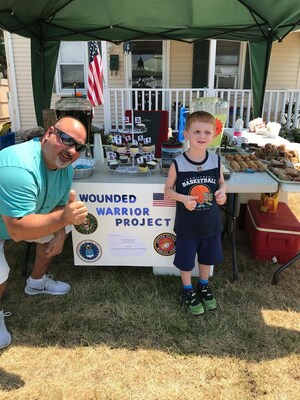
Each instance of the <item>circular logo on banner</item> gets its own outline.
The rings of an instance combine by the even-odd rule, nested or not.
[[[159,254],[165,256],[169,256],[174,254],[176,250],[176,237],[174,234],[170,233],[162,233],[155,238],[153,244],[155,251]]]
[[[88,213],[85,222],[79,225],[74,225],[74,227],[79,233],[84,234],[90,234],[96,231],[98,224],[97,220],[92,214]]]
[[[76,252],[80,259],[86,262],[94,262],[98,260],[102,255],[102,251],[101,247],[97,242],[90,240],[86,240],[81,242],[77,245]]]

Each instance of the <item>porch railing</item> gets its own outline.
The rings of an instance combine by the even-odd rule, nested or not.
[[[252,90],[217,89],[213,92],[208,93],[208,89],[141,89],[143,88],[133,89],[115,88],[108,90],[110,105],[105,118],[105,131],[113,127],[120,127],[124,126],[124,118],[126,110],[143,110],[148,111],[167,110],[169,113],[169,125],[174,131],[178,131],[180,107],[188,108],[193,100],[202,97],[214,96],[222,98],[229,103],[226,127],[232,127],[236,119],[241,115],[244,121],[245,126],[248,126],[250,120],[257,116],[253,116],[252,105]],[[279,122],[289,128],[296,127],[300,128],[300,90],[267,90],[265,94],[263,113],[263,118],[265,122],[272,121]]]

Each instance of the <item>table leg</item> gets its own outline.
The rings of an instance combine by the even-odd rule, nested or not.
[[[22,273],[23,277],[28,277],[28,269],[30,257],[30,253],[33,245],[35,243],[31,242],[29,242],[28,241],[26,250],[24,263],[22,267]]]
[[[236,236],[235,238],[236,231],[237,209],[237,203],[238,193],[231,193],[227,195],[226,215],[224,224],[224,228],[222,234],[222,240],[226,232],[230,240],[231,249],[232,257],[232,266],[233,280],[234,282],[238,280],[238,269],[236,249]]]
[[[298,254],[286,263],[280,267],[276,270],[273,276],[272,284],[275,285],[276,285],[278,280],[278,276],[281,272],[287,268],[300,258],[300,251]]]

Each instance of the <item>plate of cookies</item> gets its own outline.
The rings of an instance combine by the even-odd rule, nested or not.
[[[275,160],[270,162],[270,163],[267,167],[267,172],[275,179],[280,182],[285,183],[291,183],[300,184],[300,168],[298,168],[299,163],[295,165],[290,162],[289,160],[277,161]]]
[[[280,161],[288,160],[290,161],[294,164],[300,162],[299,154],[297,150],[293,150],[287,149],[285,145],[281,145],[277,146],[273,144],[268,143],[263,147],[259,148],[255,150],[254,154],[265,163],[269,165],[273,160]]]
[[[264,172],[266,169],[266,165],[253,154],[245,155],[247,154],[226,154],[224,157],[230,169],[235,172],[246,172],[250,173],[257,172]]]

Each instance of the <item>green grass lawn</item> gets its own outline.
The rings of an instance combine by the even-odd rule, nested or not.
[[[219,304],[218,310],[198,317],[190,316],[179,302],[180,279],[174,276],[155,276],[150,268],[128,267],[74,267],[71,241],[69,239],[62,255],[58,257],[51,270],[56,277],[72,284],[72,290],[67,296],[28,296],[24,294],[25,279],[22,275],[21,268],[25,254],[25,243],[6,243],[6,254],[11,266],[11,274],[4,309],[14,314],[5,320],[12,335],[12,345],[0,353],[0,399],[198,399],[201,395],[208,399],[295,399],[299,397],[300,303],[299,294],[300,264],[296,264],[281,274],[277,287],[271,284],[273,274],[278,266],[271,263],[253,260],[242,230],[238,236],[239,281],[232,283],[230,250],[225,239],[225,260],[222,266],[216,267],[211,283]]]

